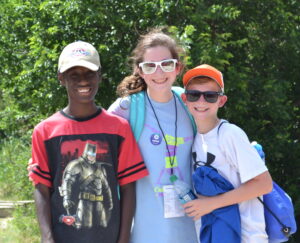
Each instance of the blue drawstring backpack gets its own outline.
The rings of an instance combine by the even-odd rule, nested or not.
[[[296,232],[297,228],[296,222],[294,214],[294,208],[291,199],[288,195],[278,184],[273,181],[273,190],[269,193],[264,195],[262,200],[258,198],[262,204],[263,203],[265,209],[264,212],[266,225],[266,229],[269,239],[269,243],[275,243],[284,242],[288,241],[290,236]],[[252,142],[253,147],[255,148],[263,160],[266,158],[261,145],[255,142]]]
[[[263,195],[263,201],[258,196],[258,200],[264,205],[264,212],[266,229],[269,239],[269,243],[277,243],[289,241],[289,237],[297,231],[297,227],[294,213],[294,209],[291,198],[289,196],[278,184],[273,181],[273,188],[271,192],[267,194]],[[251,143],[256,150],[262,159],[265,161],[265,154],[263,150],[262,146],[255,141]],[[219,124],[218,130],[218,135],[221,126],[229,121],[224,121]]]
[[[241,222],[239,208],[238,204],[234,204],[228,206],[216,209],[209,213],[201,217],[200,240],[201,243],[241,243]],[[213,154],[207,153],[207,160],[205,164],[198,167],[194,172],[192,176],[194,186],[196,193],[205,196],[215,196],[234,189],[233,185],[226,179],[221,175],[218,172],[211,164],[214,161],[208,158]],[[195,151],[191,154],[195,163],[201,162],[196,160],[197,156]]]

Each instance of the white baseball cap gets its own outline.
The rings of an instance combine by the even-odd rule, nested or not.
[[[89,69],[93,71],[96,71],[101,67],[99,54],[98,53],[94,46],[86,42],[82,41],[76,41],[66,46],[61,53],[59,58],[58,69],[59,72],[62,73],[73,67],[77,66],[81,66]]]

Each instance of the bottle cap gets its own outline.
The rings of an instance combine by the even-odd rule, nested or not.
[[[171,175],[170,177],[170,181],[173,183],[174,182],[178,179],[176,175]]]

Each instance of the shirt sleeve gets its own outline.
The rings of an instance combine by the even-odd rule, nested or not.
[[[113,114],[121,117],[127,119],[125,120],[129,120],[130,110],[130,99],[129,97],[125,97],[123,98],[119,98],[113,103],[111,105],[108,109],[107,111]]]
[[[242,184],[250,180],[268,170],[264,162],[260,157],[256,150],[252,146],[245,132],[240,128],[232,124],[228,124],[229,129],[226,129],[226,133],[221,135],[225,138],[223,145],[226,146],[226,150],[224,150],[228,161],[237,170]]]
[[[119,182],[121,186],[137,180],[148,175],[148,170],[147,170],[141,155],[137,144],[135,140],[129,125],[126,121],[123,128],[124,140],[123,140],[119,150],[118,178]]]
[[[40,183],[45,185],[49,187],[52,187],[52,182],[51,178],[48,164],[48,160],[46,151],[45,146],[43,134],[39,128],[35,128],[33,132],[32,139],[32,159],[29,164],[29,177],[30,179],[33,183],[35,185]]]

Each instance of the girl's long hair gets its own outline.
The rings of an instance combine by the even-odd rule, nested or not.
[[[171,53],[173,59],[177,59],[180,63],[179,65],[183,65],[183,58],[184,52],[183,48],[178,45],[174,37],[171,37],[168,33],[163,32],[161,28],[155,28],[145,35],[141,36],[136,47],[133,51],[130,60],[132,67],[133,73],[129,76],[125,77],[117,87],[117,94],[121,97],[127,96],[147,89],[147,86],[144,80],[139,73],[139,66],[138,68],[139,63],[143,62],[143,57],[146,50],[158,46],[163,46],[169,49]]]

